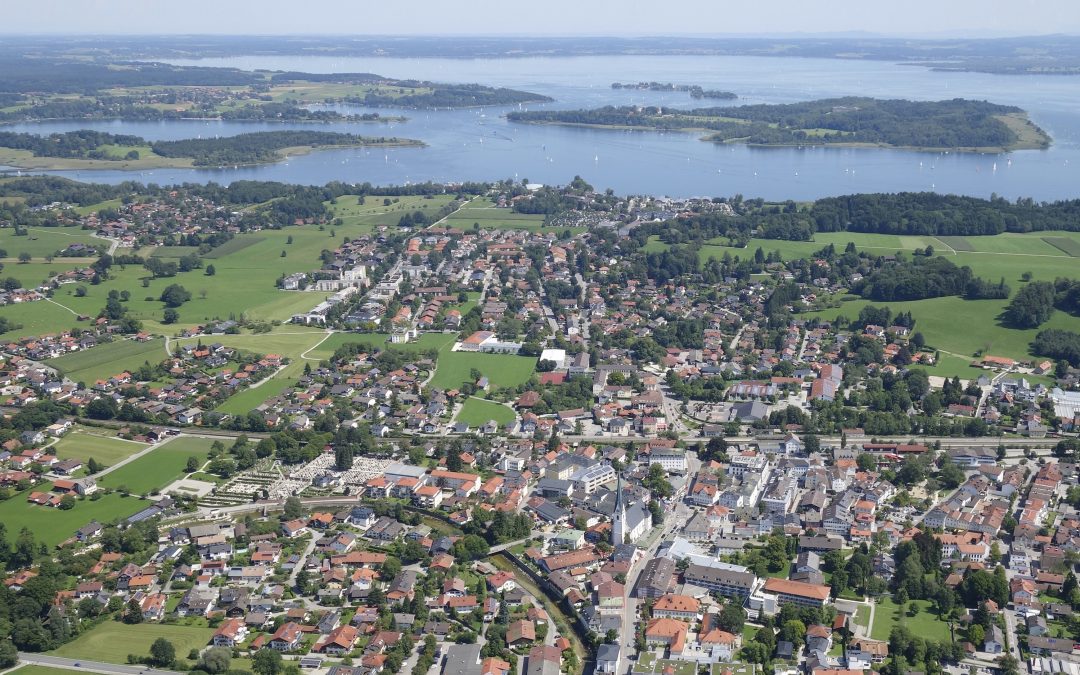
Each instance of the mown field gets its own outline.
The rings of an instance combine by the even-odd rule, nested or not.
[[[143,342],[123,339],[99,345],[89,349],[72,353],[53,359],[47,360],[47,364],[59,370],[71,380],[91,384],[100,379],[106,379],[128,370],[140,368],[144,363],[156,364],[165,359],[164,340],[159,338]]]
[[[936,641],[948,641],[950,637],[948,624],[930,612],[930,601],[922,600],[913,601],[919,608],[918,614],[913,617],[907,616],[907,608],[910,604],[904,606],[903,611],[887,596],[878,599],[875,610],[874,623],[871,629],[871,637],[876,640],[888,641],[891,630],[896,625],[902,625],[906,627],[914,634],[926,639]]]
[[[60,459],[76,458],[85,462],[91,458],[103,464],[110,466],[146,448],[145,444],[107,436],[98,435],[98,430],[89,428],[79,428],[69,433],[57,441],[51,448]]]
[[[52,255],[72,244],[78,243],[94,246],[109,246],[105,240],[93,237],[89,231],[76,227],[64,227],[46,228],[40,227],[28,228],[26,235],[16,236],[14,228],[0,228],[0,249],[7,251],[7,257],[14,259],[24,252],[36,259]]]
[[[472,229],[476,225],[485,229],[523,229],[535,231],[557,231],[561,228],[544,228],[543,224],[545,219],[543,215],[518,213],[508,208],[497,208],[489,198],[483,197],[474,200],[447,218],[447,225],[466,230]]]
[[[1080,232],[1039,232],[1020,234],[1007,233],[988,237],[921,237],[852,233],[817,233],[813,242],[800,242],[752,239],[746,248],[737,249],[721,245],[704,245],[699,255],[703,259],[723,256],[724,252],[742,257],[752,256],[759,246],[766,252],[777,251],[787,260],[809,256],[831,243],[841,251],[850,240],[860,249],[879,254],[933,247],[936,255],[945,256],[956,264],[969,266],[976,275],[996,281],[1003,278],[1015,294],[1024,283],[1020,278],[1028,272],[1034,280],[1052,281],[1058,277],[1079,277],[1080,273],[1076,260],[1045,240],[1073,242],[1080,248]],[[1058,311],[1040,329],[1020,330],[1004,327],[999,318],[1008,300],[965,301],[957,296],[907,302],[873,303],[859,298],[846,300],[840,306],[806,314],[831,320],[841,315],[853,319],[865,304],[887,304],[894,312],[911,311],[917,322],[916,329],[926,337],[928,344],[952,354],[943,354],[937,366],[929,369],[932,375],[976,377],[983,372],[969,367],[970,359],[977,351],[1014,358],[1029,358],[1028,346],[1038,331],[1049,327],[1080,331],[1080,319]],[[652,250],[663,250],[663,244],[657,240],[649,242]],[[969,327],[958,331],[958,326]]]
[[[474,381],[471,373],[474,368],[488,378],[492,387],[512,387],[525,383],[535,370],[537,358],[509,355],[451,351],[452,342],[440,350],[436,372],[431,384],[434,388],[451,389],[460,387],[463,383]]]
[[[8,541],[14,542],[22,528],[26,527],[33,531],[36,540],[41,541],[52,547],[73,536],[76,530],[94,520],[105,523],[130,516],[148,506],[150,502],[117,494],[106,495],[95,501],[87,499],[78,501],[73,509],[67,511],[28,503],[27,498],[31,490],[14,494],[7,500],[0,503],[0,522],[5,523]],[[34,489],[45,491],[51,490],[51,484],[47,483]]]
[[[163,637],[172,642],[178,657],[184,659],[191,649],[201,649],[207,645],[214,631],[206,627],[147,623],[131,625],[113,621],[106,621],[50,653],[58,656],[110,663],[126,664],[128,654],[147,656],[151,645],[157,638]]]
[[[465,402],[455,418],[458,421],[466,423],[473,427],[481,426],[491,420],[496,421],[500,426],[512,422],[516,416],[513,410],[501,404],[470,397]]]
[[[115,488],[125,488],[128,492],[139,494],[161,489],[182,475],[189,457],[195,457],[201,463],[205,461],[213,441],[212,439],[187,436],[180,436],[165,443],[138,459],[100,478],[99,485]],[[229,439],[221,439],[228,445]]]
[[[366,196],[364,204],[359,204],[359,198],[355,195],[347,195],[337,198],[336,203],[323,202],[333,213],[335,218],[341,218],[344,227],[356,228],[362,232],[368,232],[381,225],[396,227],[400,219],[404,215],[420,211],[430,216],[453,200],[454,195],[412,196],[382,197]],[[390,200],[390,204],[385,204],[385,200]]]

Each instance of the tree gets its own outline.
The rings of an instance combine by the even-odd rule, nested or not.
[[[162,323],[165,324],[176,324],[179,320],[179,314],[176,310],[171,308],[164,309]]]
[[[198,471],[199,467],[199,462],[197,458],[192,456],[187,459],[185,467],[185,471],[188,473],[192,473]]]
[[[728,602],[722,609],[718,617],[717,624],[723,630],[737,635],[741,633],[745,624],[746,614],[742,607],[734,603]]]
[[[94,400],[87,404],[85,411],[87,417],[94,419],[107,420],[115,418],[118,412],[118,407],[116,401],[108,397],[102,397]]]
[[[268,649],[262,649],[257,652],[252,661],[252,667],[254,672],[258,675],[278,675],[284,670],[284,661],[281,653],[276,650]]]
[[[76,503],[75,497],[69,494],[63,496],[58,506],[59,510],[70,510],[74,508]]]
[[[1014,328],[1034,328],[1046,322],[1054,311],[1055,291],[1053,283],[1044,281],[1038,281],[1021,288],[1006,307],[1004,314],[1005,323]]]
[[[31,253],[26,252],[21,252],[18,257],[19,263],[29,263],[32,259]]]
[[[290,496],[285,501],[283,515],[286,520],[294,520],[299,518],[304,514],[303,505],[298,496]]]
[[[204,272],[206,276],[214,276],[216,273],[216,269],[213,264],[206,265],[205,272]]]
[[[160,300],[165,303],[167,307],[175,308],[180,306],[191,299],[191,293],[182,286],[178,284],[170,284],[161,292]]]
[[[163,637],[159,637],[151,644],[150,653],[153,665],[164,668],[172,665],[176,659],[176,654],[174,645],[168,640]]]
[[[212,647],[203,653],[198,664],[198,669],[205,671],[212,675],[216,675],[228,671],[231,660],[231,650],[225,647]],[[264,649],[257,652],[256,657],[265,652],[270,652],[275,650]]]
[[[17,649],[10,639],[0,640],[0,669],[7,669],[15,666],[18,662],[18,654]]]
[[[122,619],[124,623],[131,624],[143,623],[144,619],[140,603],[133,598],[127,603]]]

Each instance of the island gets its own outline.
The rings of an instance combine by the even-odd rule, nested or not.
[[[704,99],[733,100],[738,98],[737,93],[721,90],[708,90],[698,85],[679,85],[672,83],[651,82],[621,83],[612,83],[611,88],[616,90],[623,89],[669,92],[688,92],[693,99]]]
[[[1049,135],[1029,119],[1026,112],[1017,107],[963,99],[935,101],[882,100],[863,97],[844,97],[788,104],[766,104],[681,110],[661,107],[610,106],[589,110],[552,110],[511,112],[506,117],[515,123],[556,124],[605,128],[708,132],[702,139],[722,143],[743,143],[756,146],[799,146],[816,145],[900,148],[937,151],[1004,152],[1021,149],[1044,149],[1052,143]]]
[[[391,137],[368,137],[345,133],[296,130],[257,132],[227,137],[190,139],[150,142],[138,136],[112,134],[88,129],[45,136],[26,133],[0,132],[0,164],[21,169],[63,170],[68,169],[113,169],[132,170],[156,168],[190,168],[266,164],[282,160],[290,156],[328,149],[358,147],[418,147],[424,145],[421,141]]]
[[[0,123],[64,119],[170,120],[183,119],[221,119],[243,121],[396,123],[407,121],[405,116],[336,109],[337,105],[405,109],[442,109],[548,102],[551,98],[530,92],[478,84],[452,84],[390,78],[368,73],[323,74],[179,66],[157,63],[123,63],[109,59],[87,63],[65,60],[0,57]]]

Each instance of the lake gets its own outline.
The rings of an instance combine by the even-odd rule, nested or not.
[[[1077,197],[1080,172],[1080,82],[1068,76],[1011,76],[976,73],[934,72],[921,67],[874,61],[714,56],[617,56],[464,60],[318,57],[249,57],[168,61],[177,64],[314,72],[371,72],[390,77],[478,83],[522,89],[552,96],[556,102],[525,107],[576,108],[633,104],[687,107],[787,102],[848,95],[931,100],[954,98],[980,99],[1023,107],[1055,139],[1052,148],[991,155],[846,148],[754,148],[707,143],[696,134],[590,129],[512,124],[503,115],[516,106],[430,111],[379,109],[377,113],[409,116],[408,122],[391,124],[349,123],[314,125],[321,129],[372,135],[392,135],[423,140],[427,148],[334,150],[293,157],[279,164],[244,168],[159,170],[135,172],[105,170],[50,172],[80,180],[114,183],[130,179],[161,184],[259,179],[319,185],[335,180],[383,185],[415,182],[514,179],[561,185],[579,174],[599,189],[611,188],[618,193],[680,196],[733,195],[802,200],[859,192],[932,190],[986,197],[992,194],[1050,200]],[[275,124],[199,120],[166,122],[50,122],[4,125],[5,130],[47,133],[87,128],[160,140],[224,135],[283,128],[313,128],[311,123]],[[734,102],[694,101],[685,93],[610,89],[611,82],[669,81],[737,92],[741,98]],[[343,112],[370,112],[361,107],[338,107]]]

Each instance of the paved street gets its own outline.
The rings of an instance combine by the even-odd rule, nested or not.
[[[20,663],[30,664],[110,675],[175,675],[175,671],[162,670],[136,665],[122,665],[76,659],[65,658],[42,654],[19,652]]]

